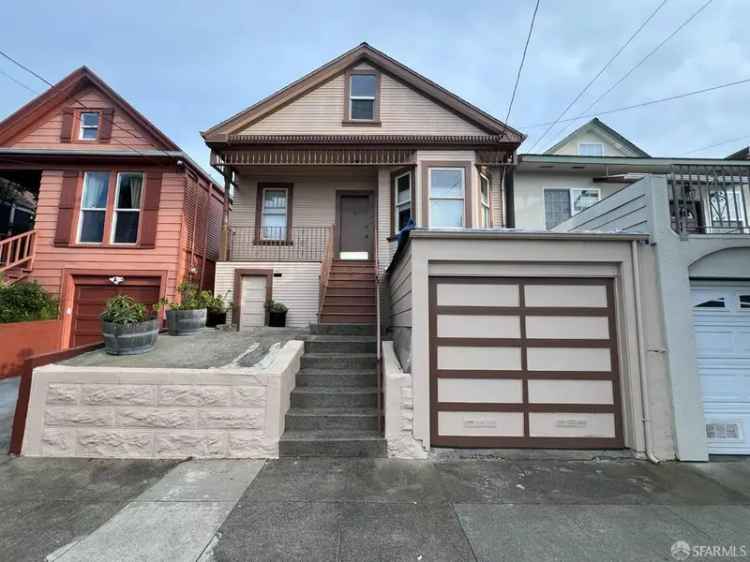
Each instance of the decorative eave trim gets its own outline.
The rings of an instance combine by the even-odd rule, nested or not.
[[[504,136],[496,135],[400,135],[382,134],[380,135],[224,135],[206,138],[207,142],[212,148],[225,149],[236,146],[253,146],[257,145],[268,146],[309,146],[314,145],[337,146],[408,146],[412,147],[429,146],[456,146],[465,147],[469,146],[496,147],[513,150],[519,145],[515,142],[509,142]]]

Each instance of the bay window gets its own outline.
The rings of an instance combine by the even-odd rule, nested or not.
[[[429,227],[434,228],[459,228],[464,226],[465,184],[465,168],[433,167],[429,169]]]

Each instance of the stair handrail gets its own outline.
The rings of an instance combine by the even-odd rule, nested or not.
[[[384,429],[383,392],[383,383],[382,379],[383,375],[381,347],[381,301],[380,288],[381,280],[379,264],[378,240],[378,230],[376,225],[375,229],[374,260],[374,267],[376,291],[376,371],[377,389],[378,429],[382,433]]]
[[[20,234],[9,237],[0,241],[0,273],[4,272],[17,267],[25,263],[32,264],[35,253],[35,245],[36,230],[32,230]]]
[[[322,315],[324,302],[325,301],[334,254],[335,229],[337,225],[333,224],[328,226],[328,234],[324,252],[321,265],[319,300],[319,321]]]

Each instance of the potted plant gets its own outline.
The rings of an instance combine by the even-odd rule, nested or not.
[[[269,312],[269,326],[274,327],[286,327],[286,315],[289,308],[285,305],[276,301],[269,301],[266,305]]]
[[[177,288],[180,295],[180,302],[171,302],[164,298],[159,301],[159,308],[166,309],[167,328],[170,335],[177,336],[187,335],[195,333],[206,326],[208,301],[211,296],[209,291],[200,291],[195,284],[184,282]]]
[[[207,320],[206,325],[209,327],[214,327],[225,324],[227,319],[227,311],[230,306],[221,295],[211,295],[207,303]]]
[[[111,298],[106,302],[105,311],[101,314],[102,328],[106,352],[113,355],[132,355],[145,353],[153,348],[158,337],[159,331],[159,321],[154,314],[148,314],[145,305],[136,302],[132,297],[125,295],[118,295]]]

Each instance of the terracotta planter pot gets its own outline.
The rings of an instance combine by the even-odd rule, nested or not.
[[[187,335],[196,333],[202,328],[206,326],[207,314],[207,309],[199,309],[197,310],[168,310],[166,314],[168,334],[176,336]]]
[[[108,354],[117,355],[133,355],[146,353],[153,348],[158,338],[160,321],[158,319],[154,319],[134,324],[118,324],[102,321],[102,329],[105,345],[105,350]]]

